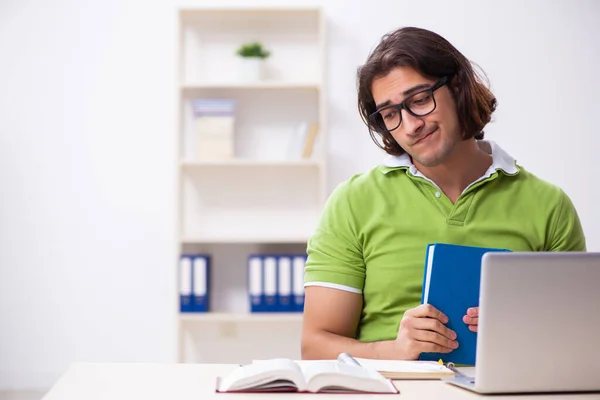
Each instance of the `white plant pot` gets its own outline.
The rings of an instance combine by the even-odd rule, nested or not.
[[[264,60],[256,57],[249,57],[247,58],[242,58],[240,64],[240,76],[243,81],[252,82],[259,81],[263,79],[264,73]]]

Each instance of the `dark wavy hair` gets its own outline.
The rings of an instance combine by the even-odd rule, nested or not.
[[[369,120],[369,115],[376,111],[376,105],[371,92],[372,81],[384,76],[397,67],[411,67],[424,76],[436,80],[447,75],[450,79],[448,86],[456,103],[458,118],[464,140],[472,138],[483,139],[484,135],[483,127],[491,121],[491,115],[495,111],[497,102],[495,97],[484,83],[481,75],[476,72],[473,64],[451,44],[438,34],[424,29],[413,27],[404,27],[383,36],[380,42],[369,56],[365,64],[358,68],[357,76],[358,98],[358,106],[361,117],[367,126],[372,139],[378,146],[391,155],[401,155],[405,152],[388,131],[384,130]],[[382,142],[378,141],[376,135],[380,136]]]

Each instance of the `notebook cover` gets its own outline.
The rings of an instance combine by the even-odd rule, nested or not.
[[[479,302],[481,267],[481,261],[484,254],[488,252],[504,252],[509,250],[505,249],[489,248],[437,243],[436,242],[433,254],[432,267],[429,285],[428,302],[449,317],[449,321],[446,326],[456,332],[459,347],[449,353],[421,353],[419,360],[436,361],[441,359],[445,362],[449,361],[459,364],[474,365],[476,358],[476,333],[469,330],[468,325],[464,323],[462,319],[468,308],[478,306]],[[429,245],[427,249],[424,272],[422,296],[422,304],[424,301],[426,276],[429,259]]]

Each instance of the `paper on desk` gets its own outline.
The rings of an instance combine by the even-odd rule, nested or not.
[[[387,378],[394,379],[439,379],[445,377],[450,377],[454,376],[454,372],[438,362],[430,361],[385,360],[368,359],[360,358],[355,358],[363,367],[377,371]],[[301,367],[321,363],[336,363],[338,360],[293,360]],[[267,360],[253,360],[253,363],[259,363]]]
[[[379,370],[383,370],[393,372],[452,372],[452,371],[440,363],[432,361],[417,361],[395,360],[383,360],[371,359],[355,358],[362,366]]]
[[[363,366],[370,369],[374,369],[378,371],[384,376],[393,379],[438,379],[444,377],[449,377],[454,376],[454,372],[443,365],[433,361],[417,361],[395,360],[383,360],[356,358],[357,361]]]
[[[417,361],[395,360],[385,360],[373,359],[355,358],[361,365],[367,368],[392,372],[445,372],[452,373],[452,371],[440,363],[432,361]],[[292,360],[297,364],[301,365],[308,364],[306,365],[322,363],[336,363],[338,360]],[[254,364],[264,362],[270,362],[273,360],[264,360],[259,359],[251,361]]]

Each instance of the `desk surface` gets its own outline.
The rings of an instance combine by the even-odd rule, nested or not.
[[[274,400],[305,397],[314,400],[340,399],[339,394],[302,394],[292,393],[248,394],[244,393],[230,394],[215,394],[215,381],[217,376],[226,374],[237,366],[230,364],[94,364],[80,363],[72,365],[50,390],[42,400],[130,400],[134,399],[153,400],[175,399],[180,400],[206,400],[215,399],[224,400],[231,399],[240,400],[261,398]],[[456,400],[488,397],[494,400],[507,399],[515,400],[544,398],[577,399],[600,399],[600,394],[556,394],[538,395],[482,396],[438,380],[426,381],[412,381],[404,380],[395,382],[400,392],[401,398],[406,400],[417,399],[423,400],[432,399]],[[355,394],[343,397],[355,399],[395,398],[395,395]],[[473,375],[473,368],[466,368],[462,371],[468,375]]]

